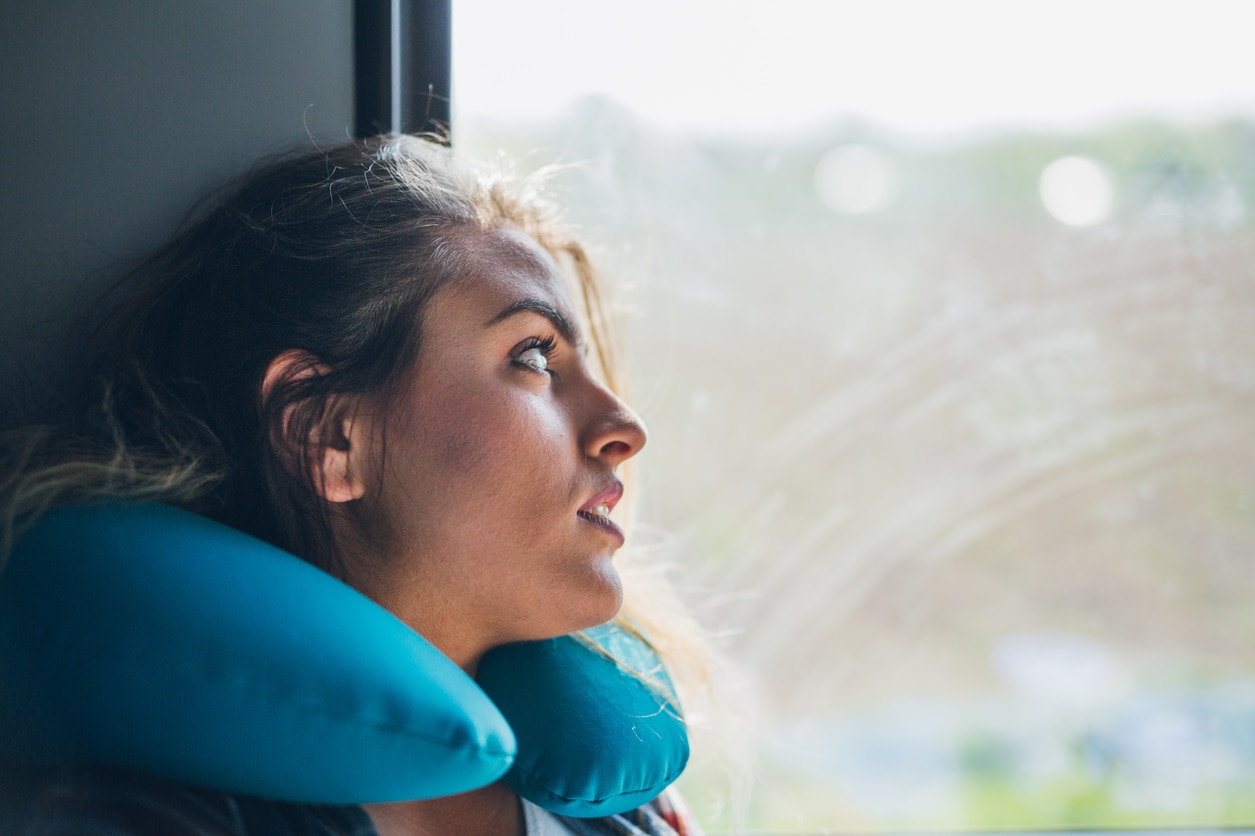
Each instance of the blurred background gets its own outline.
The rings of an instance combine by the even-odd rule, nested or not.
[[[707,828],[783,832],[1255,826],[1255,117],[1247,2],[730,2],[457,0],[454,6],[453,118],[456,146],[480,160],[517,159],[524,170],[568,162],[557,189],[610,276],[626,320],[636,404],[650,425],[638,543],[674,565],[674,578],[727,657],[717,686],[736,723],[703,723],[684,788]]]

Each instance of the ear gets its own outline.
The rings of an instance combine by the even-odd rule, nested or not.
[[[368,444],[368,424],[359,414],[357,399],[346,396],[335,396],[328,399],[317,422],[304,439],[292,439],[289,433],[289,424],[298,406],[295,402],[284,407],[281,427],[271,437],[286,455],[290,466],[311,468],[308,476],[316,492],[327,502],[341,503],[363,498],[366,483],[362,471],[367,460]],[[291,349],[275,357],[268,366],[261,385],[261,402],[266,403],[280,384],[290,384],[305,378],[326,374],[330,369],[307,352]],[[306,446],[299,452],[291,449],[292,443],[301,443]]]

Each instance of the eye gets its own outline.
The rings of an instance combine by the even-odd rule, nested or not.
[[[534,372],[542,373],[557,378],[557,372],[549,368],[550,359],[556,344],[555,337],[551,336],[544,339],[533,337],[523,343],[515,349],[512,359],[514,364]]]
[[[538,347],[530,347],[516,357],[517,361],[537,371],[542,372],[546,371],[548,366],[548,359],[544,351]]]

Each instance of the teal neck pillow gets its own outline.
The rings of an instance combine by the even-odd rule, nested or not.
[[[95,763],[139,768],[190,784],[283,800],[341,804],[407,800],[461,793],[502,778],[523,797],[565,816],[599,816],[622,812],[651,799],[679,776],[689,756],[686,731],[670,681],[653,651],[642,640],[612,624],[570,637],[498,647],[481,662],[479,684],[391,614],[351,588],[291,555],[228,527],[166,505],[61,508],[47,514],[19,540],[0,579],[0,755],[11,761]]]

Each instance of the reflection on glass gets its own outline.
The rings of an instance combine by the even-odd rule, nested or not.
[[[502,151],[533,164],[578,162],[561,183],[624,295],[638,406],[651,422],[651,448],[643,458],[646,531],[677,564],[676,579],[722,636],[732,667],[726,697],[746,717],[756,749],[752,793],[732,795],[712,756],[728,730],[703,736],[685,788],[711,831],[733,825],[741,801],[748,830],[780,831],[1254,825],[1255,818],[1255,403],[1255,114],[1239,110],[1195,121],[1156,117],[1101,120],[1064,132],[1022,126],[928,139],[876,128],[876,118],[829,118],[840,105],[817,100],[811,126],[765,131],[683,130],[616,105],[613,88],[546,119],[501,120],[463,100],[458,144],[483,159]],[[1091,32],[1108,57],[1120,28]],[[980,43],[949,47],[978,65]],[[1012,62],[1016,50],[993,44],[996,60]],[[937,18],[937,38],[962,36]]]

